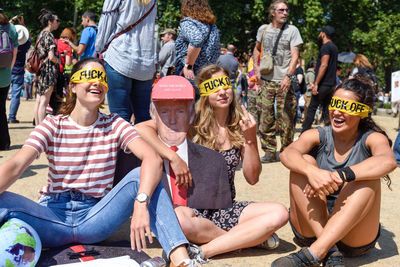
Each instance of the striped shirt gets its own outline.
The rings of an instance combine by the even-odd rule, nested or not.
[[[59,193],[70,190],[74,190],[91,196],[101,198],[111,190],[113,184],[116,162],[117,151],[122,148],[125,152],[129,153],[127,146],[131,141],[140,136],[133,127],[127,122],[115,114],[106,115],[99,112],[98,118],[94,124],[87,127],[81,126],[76,123],[68,116],[56,115],[58,116],[47,116],[43,122],[34,129],[26,141],[24,145],[31,147],[37,151],[39,157],[42,152],[45,152],[49,162],[48,185],[42,188],[40,194]]]

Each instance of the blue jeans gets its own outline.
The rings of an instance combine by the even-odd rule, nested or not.
[[[11,101],[9,109],[9,114],[8,121],[12,121],[16,120],[16,115],[20,104],[20,100],[21,92],[23,88],[24,80],[24,73],[20,74],[12,74],[11,77]]]
[[[150,105],[152,85],[152,80],[142,81],[133,79],[125,76],[116,71],[105,61],[105,66],[108,82],[109,90],[107,93],[109,108],[111,113],[116,113],[124,119],[129,122],[133,113],[135,117],[135,123],[137,123],[151,119],[149,111]]]
[[[397,163],[400,164],[400,129],[399,132],[396,138],[393,148],[393,150],[395,157]]]
[[[0,196],[0,225],[5,221],[11,218],[18,218],[30,224],[38,233],[44,247],[57,247],[72,243],[79,243],[88,244],[103,241],[117,231],[122,224],[132,215],[134,202],[140,184],[140,168],[136,168],[127,174],[122,181],[115,186],[106,196],[101,199],[91,197],[78,192],[69,191],[55,194],[43,195],[38,204],[22,196],[9,192],[3,192]],[[176,217],[170,200],[161,182],[155,190],[149,203],[150,225],[151,229],[168,255],[174,248],[187,242]]]

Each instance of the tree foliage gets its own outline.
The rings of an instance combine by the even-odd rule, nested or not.
[[[398,56],[400,52],[400,1],[378,0],[288,0],[290,9],[289,22],[298,27],[304,41],[301,57],[307,61],[312,58],[316,58],[318,51],[317,41],[318,29],[327,24],[334,26],[337,34],[334,41],[340,51],[352,51],[366,55],[377,70],[380,85],[389,84],[391,72],[400,69],[400,60]],[[221,42],[225,44],[232,43],[237,46],[240,52],[248,52],[253,50],[258,27],[268,22],[268,8],[272,0],[210,0],[209,3],[217,18],[217,25],[220,31]],[[100,15],[104,0],[87,0],[0,0],[0,7],[4,9],[10,18],[18,14],[24,15],[25,23],[35,38],[42,28],[37,20],[41,7],[54,11],[61,20],[60,29],[55,33],[56,37],[64,27],[76,27],[77,33],[81,32],[80,17],[84,11],[90,9]],[[180,10],[181,0],[159,0],[158,6],[157,23],[160,29],[169,28],[178,29],[180,18]]]

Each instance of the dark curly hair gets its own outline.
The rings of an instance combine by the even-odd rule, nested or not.
[[[357,97],[358,102],[362,103],[369,106],[372,111],[374,103],[374,93],[373,89],[369,83],[365,82],[356,78],[352,79],[347,79],[336,88],[335,91],[342,89],[350,91],[354,93]],[[384,130],[378,126],[370,115],[367,117],[361,118],[358,128],[360,132],[366,132],[370,130],[383,134],[388,140],[390,146],[392,146],[392,142]],[[387,184],[390,189],[391,180],[388,174],[384,178]]]

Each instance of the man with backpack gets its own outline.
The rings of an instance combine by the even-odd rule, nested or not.
[[[10,138],[8,128],[6,112],[6,102],[9,88],[11,81],[11,70],[14,65],[17,53],[18,43],[18,36],[14,25],[10,24],[8,18],[0,7],[0,151],[9,150],[10,146]]]
[[[21,92],[23,88],[24,84],[25,64],[26,59],[26,55],[31,45],[31,41],[28,29],[24,25],[24,20],[22,16],[15,16],[12,21],[15,21],[14,18],[18,21],[20,25],[15,25],[16,30],[18,35],[18,50],[17,55],[14,66],[12,70],[11,79],[12,79],[11,86],[11,101],[9,109],[8,123],[20,123],[16,118],[16,116],[20,103]]]
[[[78,55],[81,59],[89,57],[93,57],[96,51],[95,49],[95,45],[98,29],[96,22],[97,17],[93,11],[87,10],[82,16],[82,25],[84,28],[81,34],[81,38],[78,47],[74,43],[67,39],[64,41],[69,44],[69,45]]]

